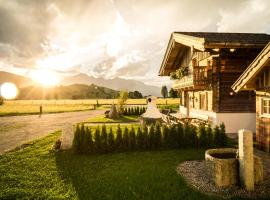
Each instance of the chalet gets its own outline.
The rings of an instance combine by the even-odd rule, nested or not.
[[[255,94],[252,90],[235,93],[231,87],[233,84],[270,40],[270,35],[265,34],[243,33],[223,33],[201,32],[172,32],[159,73],[160,76],[170,76],[174,81],[172,87],[177,90],[181,94],[180,113],[181,117],[201,118],[208,121],[213,125],[225,122],[227,133],[237,133],[238,130],[244,128],[249,129],[255,132],[256,128],[255,121],[256,117],[255,112]]]
[[[232,86],[233,90],[238,93],[242,91],[256,91],[256,140],[259,147],[264,150],[268,152],[270,151],[270,42],[260,53],[243,73]]]

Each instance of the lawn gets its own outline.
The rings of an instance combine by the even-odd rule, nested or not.
[[[54,141],[60,136],[60,131],[34,142],[23,150],[10,152],[0,157],[0,199],[97,199],[168,199],[218,199],[216,198],[202,194],[188,187],[182,177],[176,174],[176,165],[185,160],[200,159],[204,158],[204,151],[192,150],[176,150],[144,152],[136,152],[120,153],[100,155],[75,155],[68,151],[60,152],[54,152],[50,150]]]
[[[123,115],[125,116],[120,116],[119,118],[115,119],[106,118],[104,114],[103,115],[99,115],[93,118],[91,118],[85,121],[85,122],[96,123],[125,123],[134,122],[138,122],[138,116],[136,115],[127,116]]]

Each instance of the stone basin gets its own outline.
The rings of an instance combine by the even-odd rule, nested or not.
[[[205,152],[205,156],[207,172],[208,176],[217,186],[222,187],[228,187],[238,185],[238,175],[239,177],[238,170],[239,166],[237,157],[236,156],[237,149],[231,148],[221,148],[217,149],[210,149]]]

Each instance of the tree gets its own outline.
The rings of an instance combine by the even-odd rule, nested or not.
[[[93,141],[91,131],[91,129],[87,128],[89,127],[86,127],[85,136],[83,147],[83,151],[86,153],[92,153],[93,151]]]
[[[77,153],[80,151],[80,145],[81,147],[80,140],[80,128],[78,124],[76,127],[76,129],[74,135],[72,147],[73,151]]]
[[[122,149],[123,140],[122,135],[122,130],[119,124],[116,131],[116,139],[115,143],[117,150],[121,151]]]
[[[129,132],[129,146],[131,150],[135,150],[136,148],[136,136],[135,132],[134,127],[131,127],[131,128]]]
[[[100,152],[102,151],[101,139],[99,127],[97,127],[94,134],[94,142],[95,152],[99,153]]]
[[[157,122],[155,125],[155,148],[157,149],[161,147],[162,140],[161,131],[161,127],[160,123]]]
[[[115,144],[114,137],[112,129],[112,127],[110,127],[110,130],[108,136],[108,151],[112,152],[113,151],[115,150]]]
[[[124,111],[124,105],[125,105],[128,98],[128,92],[126,91],[120,91],[119,100],[118,98],[119,112],[122,114]]]
[[[168,91],[166,86],[162,86],[161,90],[161,94],[163,97],[164,98],[168,97]]]
[[[125,127],[123,137],[123,150],[126,151],[129,149],[129,139],[130,141],[129,136],[129,131],[127,127]]]
[[[220,140],[221,146],[226,146],[227,144],[227,137],[225,128],[225,124],[222,122],[220,126],[220,138],[221,142]]]
[[[0,95],[0,105],[3,105],[4,104],[4,100]]]
[[[169,97],[172,98],[177,98],[178,96],[178,95],[177,91],[172,88],[171,88],[169,92]]]
[[[144,136],[142,132],[140,127],[138,127],[136,138],[137,143],[136,141],[139,150],[145,149],[144,148]]]
[[[102,125],[101,136],[101,142],[102,150],[103,152],[107,152],[108,148],[107,146],[108,146],[107,142],[109,142],[107,140],[108,138],[105,124]]]
[[[149,132],[149,145],[150,149],[155,149],[155,133],[154,126],[155,125],[151,124]]]

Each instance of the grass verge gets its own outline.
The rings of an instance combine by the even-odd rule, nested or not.
[[[202,194],[188,187],[182,177],[177,174],[175,169],[178,163],[186,160],[203,159],[204,151],[190,150],[180,150],[120,153],[99,155],[76,155],[68,151],[64,151],[56,153],[50,150],[55,140],[61,135],[59,131],[42,139],[35,141],[25,148],[21,150],[8,153],[0,157],[0,199],[101,199],[162,199],[218,199],[216,198]]]

